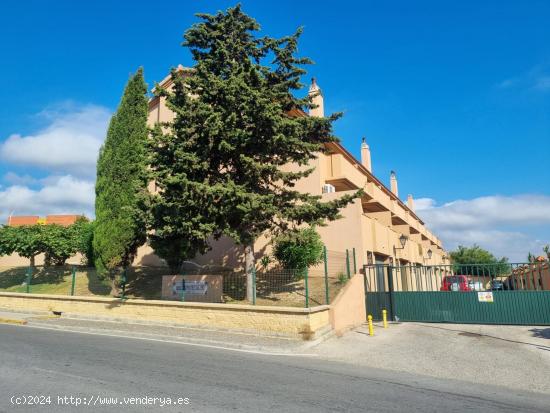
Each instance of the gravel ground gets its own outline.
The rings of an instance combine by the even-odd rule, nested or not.
[[[388,329],[383,329],[380,324],[375,324],[375,336],[371,338],[365,325],[339,338],[331,338],[315,348],[315,352],[326,358],[372,367],[442,378],[463,380],[474,383],[503,386],[511,388],[550,394],[550,327],[505,326],[409,323],[391,324]]]

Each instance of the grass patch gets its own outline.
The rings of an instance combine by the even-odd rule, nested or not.
[[[34,267],[30,288],[30,293],[39,294],[67,295],[71,295],[72,279],[72,267]],[[83,269],[79,268],[76,273],[75,286],[75,295],[81,295],[85,296],[96,295],[102,296],[109,295],[111,289],[108,280],[103,280],[98,277],[95,269]],[[26,284],[28,267],[17,267],[15,268],[5,268],[0,270],[0,291],[24,293],[28,290]]]
[[[305,279],[296,279],[285,272],[257,273],[257,282],[256,305],[305,307]],[[162,276],[171,274],[169,269],[161,267],[134,267],[127,270],[126,298],[161,299]],[[35,267],[29,293],[38,294],[70,295],[72,282],[72,266],[62,267]],[[76,268],[75,296],[110,296],[111,290],[110,280],[100,278],[94,268]],[[223,274],[223,301],[227,303],[240,304],[250,304],[246,299],[246,275],[242,273],[232,272]],[[14,268],[0,268],[0,291],[26,293],[27,266]],[[324,277],[313,276],[308,278],[309,306],[326,305],[325,281]],[[345,283],[341,279],[333,277],[328,279],[330,303],[332,302]]]

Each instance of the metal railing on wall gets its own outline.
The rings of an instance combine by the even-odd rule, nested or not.
[[[365,266],[366,288],[372,292],[382,292],[391,290],[397,292],[448,291],[512,291],[516,290],[529,291],[550,291],[550,267],[548,261],[538,263],[512,263],[436,265],[432,266],[408,265],[393,266],[384,264],[378,264]]]
[[[185,271],[177,275],[196,275],[201,274],[218,275],[222,276],[222,293],[221,302],[225,303],[307,307],[330,304],[355,271],[357,266],[354,248],[343,252],[324,249],[322,263],[306,270],[298,270],[278,268],[257,269],[252,276],[253,297],[246,297],[248,277],[242,270],[229,269],[212,271],[208,270]],[[124,299],[140,298],[145,299],[162,299],[162,285],[164,276],[174,276],[167,267],[130,267],[102,275],[95,268],[78,265],[66,265],[61,266],[0,267],[0,291],[35,294],[48,294],[78,296],[112,296],[115,291],[117,297]],[[181,299],[185,301],[183,293]]]

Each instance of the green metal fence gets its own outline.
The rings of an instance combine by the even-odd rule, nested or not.
[[[353,249],[346,252],[324,251],[322,263],[305,271],[292,270],[279,268],[257,269],[251,280],[242,269],[227,269],[198,267],[194,270],[182,271],[179,275],[219,275],[222,280],[222,292],[220,301],[224,303],[278,306],[307,307],[330,304],[350,277],[354,260]],[[23,293],[86,296],[111,296],[116,292],[116,296],[128,299],[136,298],[145,299],[162,299],[163,276],[174,276],[167,267],[131,267],[106,274],[99,274],[95,268],[77,265],[66,265],[62,266],[0,267],[0,291]],[[247,284],[250,280],[253,284],[254,297],[247,297]],[[185,301],[185,293],[182,288],[181,300]]]
[[[366,266],[364,270],[367,313],[372,315],[376,319],[380,319],[382,309],[387,309],[392,319],[404,321],[444,322],[467,323],[541,325],[550,325],[550,267],[548,262],[541,263],[513,263],[429,266],[405,265],[396,266],[384,265]]]
[[[99,276],[95,268],[90,268],[74,265],[68,265],[64,266],[45,266],[23,267],[0,267],[0,291],[39,294],[74,295],[98,295],[102,296],[109,295],[111,291],[109,277]]]

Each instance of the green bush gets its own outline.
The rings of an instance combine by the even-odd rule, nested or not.
[[[349,280],[349,279],[345,273],[341,272],[338,274],[338,283],[342,285],[346,284]]]
[[[284,268],[289,269],[298,270],[302,275],[308,267],[318,264],[323,260],[323,244],[319,235],[313,226],[308,228],[291,231],[281,235],[275,239],[274,252],[274,256],[277,260]]]
[[[89,259],[92,256],[91,245],[93,233],[93,223],[84,217],[80,217],[75,223],[67,227],[55,224],[51,224],[43,225],[39,224],[14,227],[4,226],[0,226],[0,256],[16,253],[30,260],[30,264],[34,267],[34,259],[37,254],[45,253],[45,265],[64,265],[66,260],[74,255],[78,252],[84,255]]]

